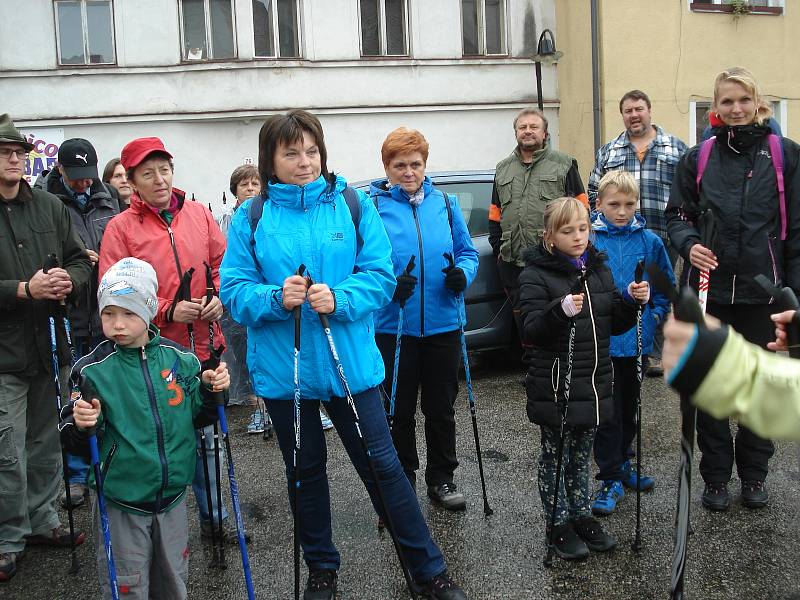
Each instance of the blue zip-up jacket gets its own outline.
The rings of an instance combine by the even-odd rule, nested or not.
[[[392,261],[394,273],[398,277],[405,270],[412,255],[416,257],[412,273],[418,280],[414,292],[405,305],[402,335],[421,337],[452,331],[459,328],[458,297],[444,286],[445,274],[441,271],[449,265],[443,254],[450,253],[454,258],[456,266],[462,268],[469,286],[475,277],[478,266],[478,253],[473,244],[466,224],[457,202],[434,187],[427,176],[423,181],[424,201],[415,208],[409,202],[409,195],[399,186],[389,186],[386,178],[373,182],[370,191],[392,245]],[[396,334],[399,309],[398,302],[392,302],[376,314],[376,332]],[[445,201],[450,203],[452,214],[452,233],[448,219],[448,213]]]
[[[270,183],[262,214],[255,231],[255,243],[251,246],[249,209],[252,199],[246,200],[234,214],[228,232],[227,250],[220,268],[220,298],[235,320],[248,328],[248,365],[256,394],[274,400],[293,398],[293,366],[294,320],[282,303],[282,283],[304,263],[314,282],[328,284],[335,296],[336,310],[329,315],[332,335],[351,390],[355,395],[381,383],[385,377],[383,362],[374,340],[373,313],[390,302],[396,284],[391,265],[391,246],[372,202],[360,191],[361,214],[359,232],[364,243],[358,252],[354,222],[342,193],[347,183],[340,177],[333,177],[330,182],[321,177],[303,186]],[[328,343],[317,314],[307,302],[302,305],[299,368],[301,398],[327,400],[332,397],[343,397],[345,393],[336,371]]]
[[[637,213],[628,225],[620,227],[608,222],[602,212],[595,212],[592,219],[593,243],[596,248],[607,254],[609,267],[617,287],[623,295],[627,297],[627,287],[634,280],[636,266],[639,261],[644,261],[645,268],[652,264],[656,265],[675,283],[674,273],[665,247],[659,236],[645,227],[645,219]],[[652,306],[646,304],[642,316],[642,353],[646,355],[652,352],[653,340],[657,323],[663,320],[670,310],[670,300],[651,285],[651,296]],[[637,356],[636,327],[623,334],[611,338],[610,353],[612,357],[633,357]],[[644,280],[650,279],[645,271]]]

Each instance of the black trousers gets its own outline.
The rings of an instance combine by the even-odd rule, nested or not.
[[[532,346],[525,340],[523,332],[523,325],[520,310],[520,293],[518,280],[523,268],[498,258],[498,268],[499,278],[510,301],[512,306],[512,312],[523,349],[523,363],[529,365],[532,358]]]
[[[731,433],[729,418],[717,419],[698,409],[697,421],[698,445],[702,453],[700,464],[700,471],[705,483],[727,483],[731,477],[734,459],[740,480],[765,480],[768,473],[768,462],[774,452],[774,446],[772,442],[757,435],[745,426],[739,424],[735,440]],[[749,341],[763,347],[774,338],[774,325],[769,317],[775,310],[771,305],[723,305],[708,303],[707,312],[730,325]]]
[[[427,337],[402,336],[392,436],[402,466],[412,484],[416,482],[416,472],[419,468],[419,459],[416,443],[416,418],[417,398],[420,391],[420,406],[425,419],[425,434],[427,457],[425,480],[428,485],[438,485],[453,482],[454,471],[459,466],[456,454],[455,402],[458,392],[458,376],[461,359],[460,332],[457,330]],[[386,374],[384,385],[387,404],[390,399],[396,342],[396,336],[389,334],[376,334],[376,341],[383,358]]]
[[[594,457],[599,470],[595,480],[622,480],[622,465],[628,458],[628,450],[636,435],[635,415],[636,411],[636,401],[639,385],[636,370],[636,358],[625,357],[623,358],[612,358],[614,383],[613,384],[613,416],[611,421],[603,424],[597,429],[594,444]]]

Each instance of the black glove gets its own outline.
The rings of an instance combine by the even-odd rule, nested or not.
[[[396,277],[397,284],[392,300],[397,302],[402,306],[413,295],[417,282],[417,277],[404,273]]]
[[[444,284],[446,288],[456,294],[462,293],[467,286],[466,276],[461,268],[453,266],[449,266],[441,271],[445,274],[445,282]]]

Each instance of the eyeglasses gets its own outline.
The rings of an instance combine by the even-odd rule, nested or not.
[[[13,149],[5,147],[0,147],[0,158],[7,160],[11,157],[12,154],[16,154],[16,157],[21,161],[26,161],[30,153],[26,150],[22,149]]]

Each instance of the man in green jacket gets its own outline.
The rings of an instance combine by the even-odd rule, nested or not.
[[[536,108],[525,108],[516,117],[513,123],[517,146],[511,154],[497,164],[489,214],[489,242],[498,261],[499,277],[512,304],[512,309],[518,332],[522,331],[519,309],[519,286],[517,280],[525,264],[522,255],[526,248],[541,243],[543,231],[543,211],[548,202],[564,196],[571,196],[578,199],[588,208],[588,200],[578,170],[577,161],[569,155],[555,150],[551,147],[548,131],[548,122],[544,114]],[[522,358],[526,363],[529,352],[527,342],[521,340],[526,355]]]
[[[57,311],[56,326],[59,366],[65,378],[70,366],[70,354],[61,317],[61,301],[71,302],[88,282],[91,265],[83,243],[73,230],[67,207],[54,196],[41,190],[33,190],[23,178],[27,154],[33,147],[17,130],[7,114],[0,116],[0,272],[0,582],[9,580],[16,572],[16,563],[23,554],[26,544],[70,545],[70,533],[61,526],[55,505],[60,485],[62,468],[56,409],[57,396],[53,381],[49,325],[49,316]],[[60,266],[44,272],[42,268],[49,254],[55,254]],[[75,544],[84,542],[84,533],[76,532]]]

